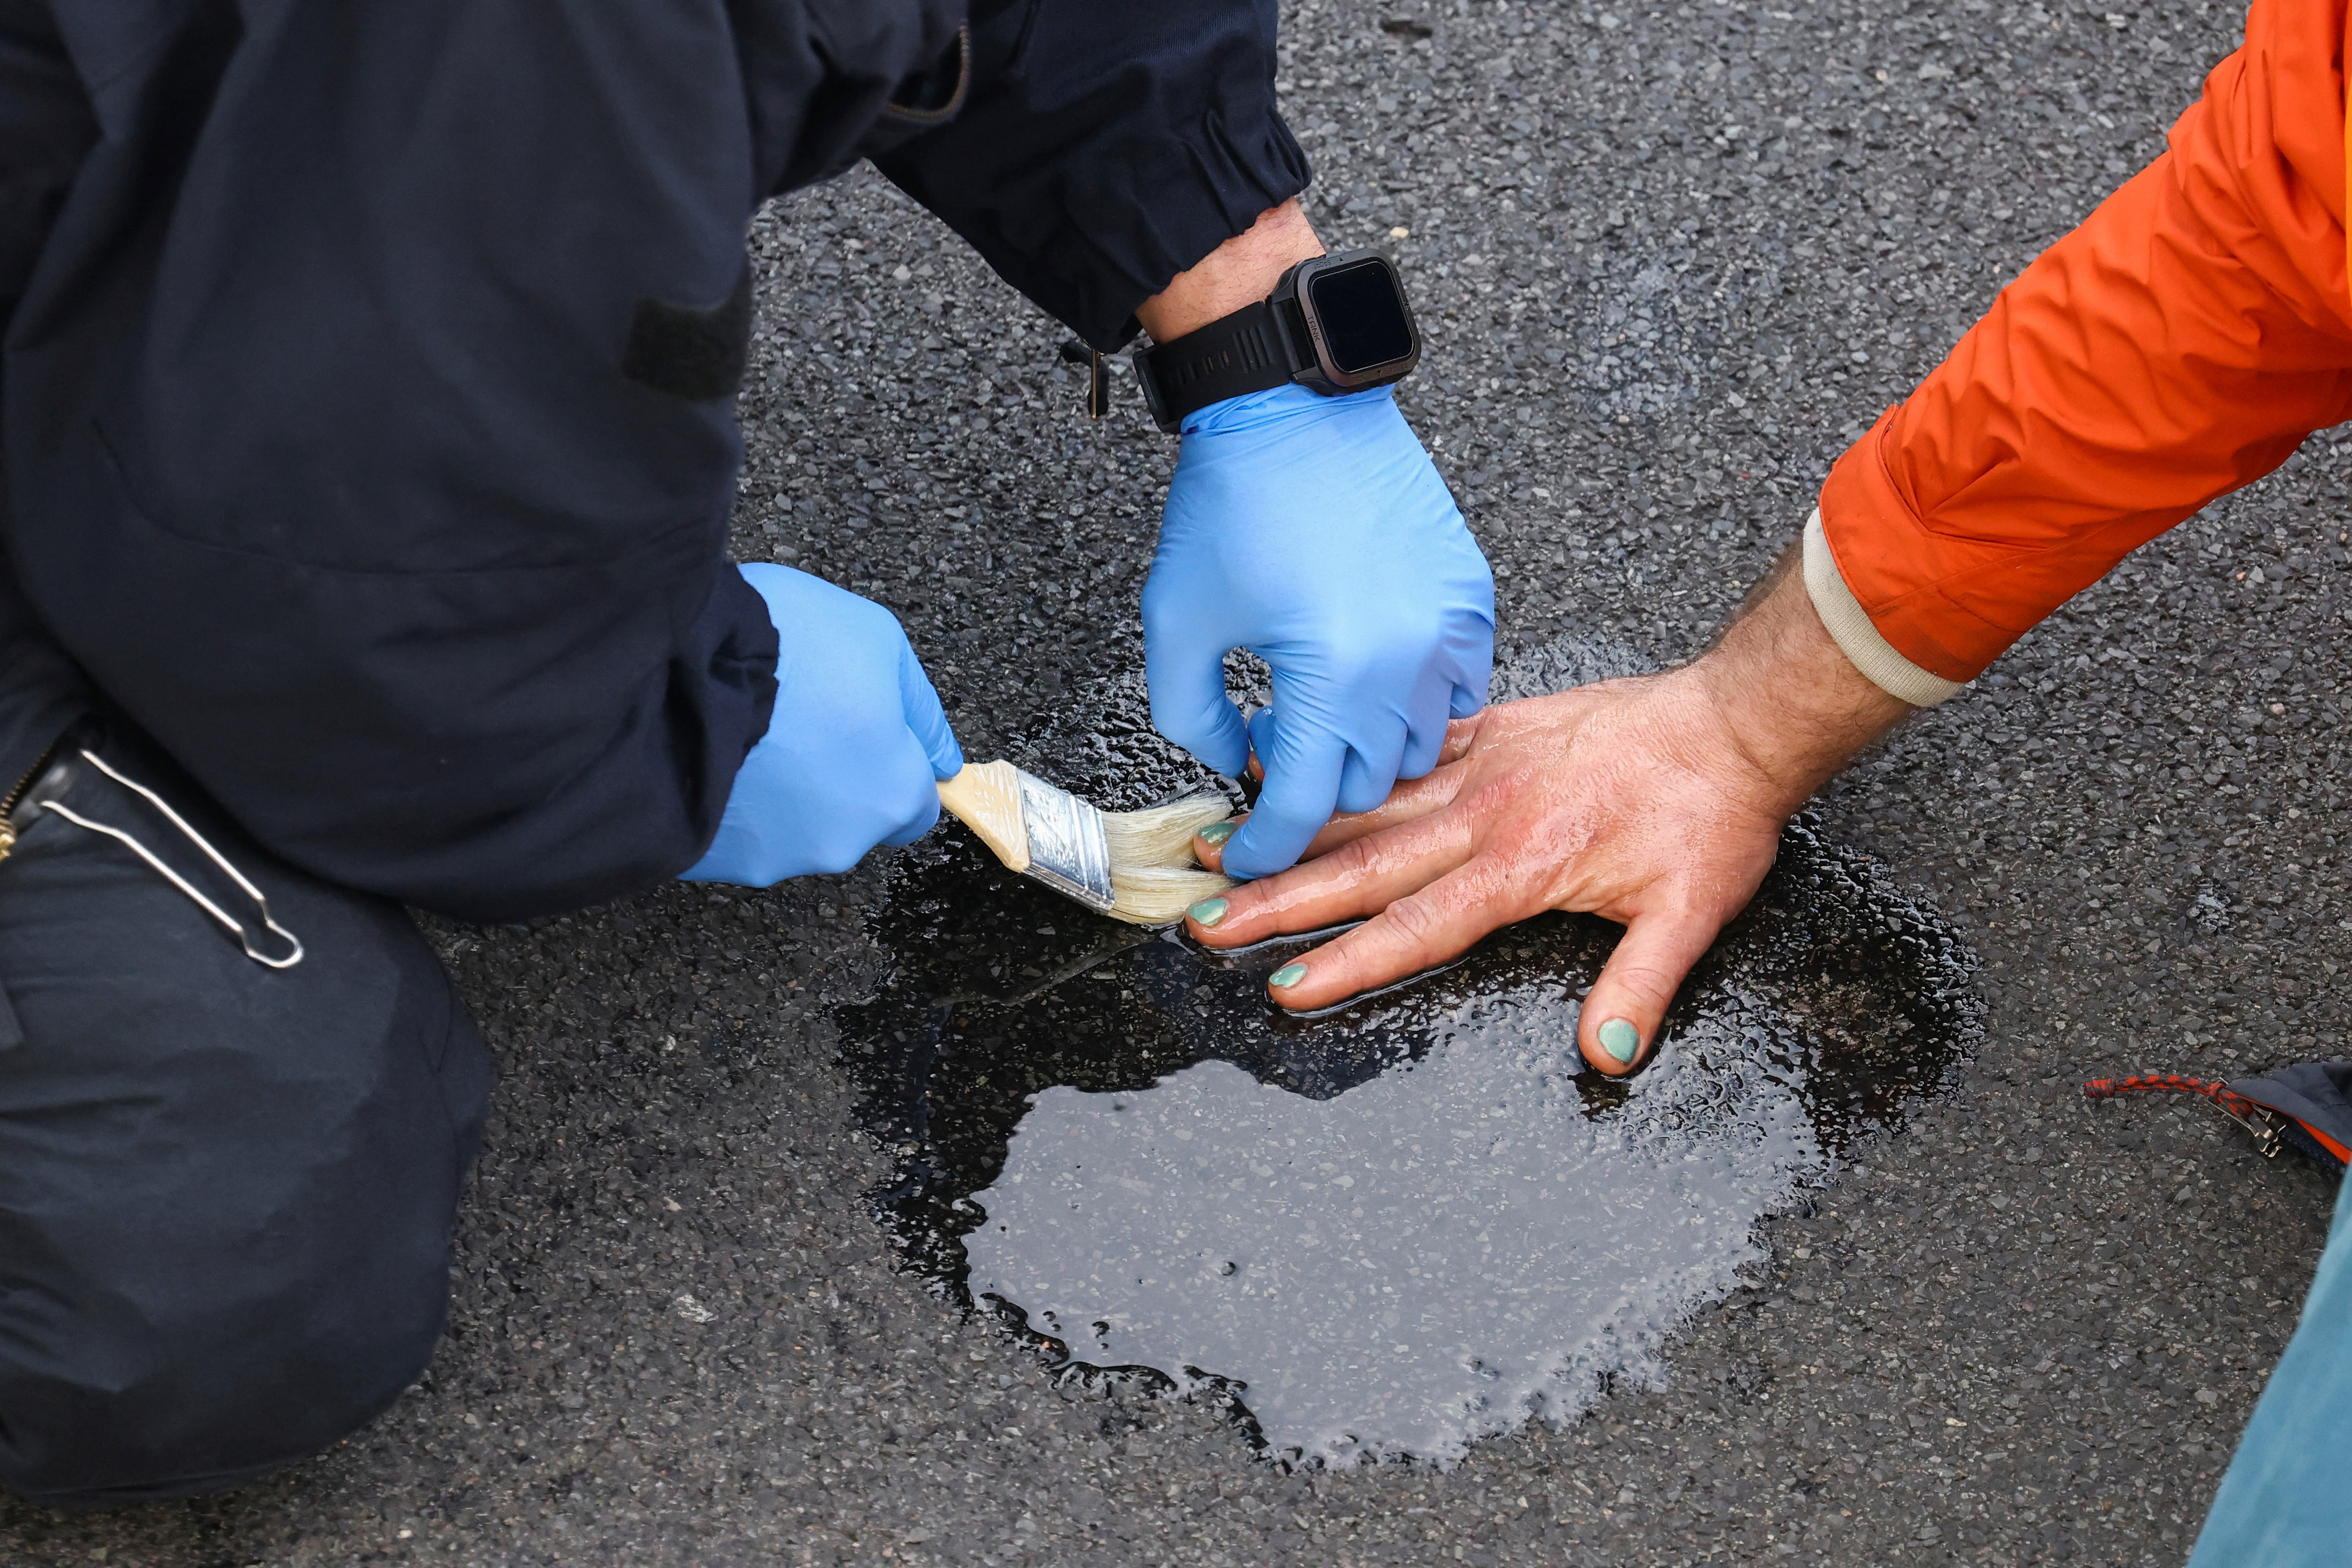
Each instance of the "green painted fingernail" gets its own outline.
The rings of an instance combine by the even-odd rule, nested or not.
[[[1305,964],[1294,963],[1284,966],[1269,976],[1268,984],[1275,988],[1289,988],[1294,986],[1305,977],[1307,972]]]
[[[1229,901],[1223,898],[1213,898],[1193,904],[1187,911],[1189,917],[1202,927],[1213,927],[1223,918],[1229,907]]]
[[[1214,823],[1200,830],[1197,836],[1201,840],[1212,846],[1222,845],[1232,837],[1236,829],[1236,825],[1229,820]]]
[[[1640,1037],[1636,1027],[1627,1020],[1617,1018],[1603,1023],[1598,1032],[1598,1038],[1603,1048],[1619,1063],[1629,1063],[1639,1049]]]

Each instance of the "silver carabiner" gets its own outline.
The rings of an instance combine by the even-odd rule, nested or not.
[[[260,912],[264,928],[291,946],[291,954],[274,958],[257,949],[252,933],[128,832],[88,818],[53,800],[41,800],[41,807],[84,829],[99,833],[121,842],[238,939],[247,957],[272,970],[287,970],[300,963],[306,952],[300,941],[273,919],[264,894],[155,792],[126,776],[89,749],[81,748],[79,755],[119,784],[145,799],[249,897]]]

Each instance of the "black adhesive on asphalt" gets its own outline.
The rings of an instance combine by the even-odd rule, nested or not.
[[[1307,1019],[1268,1004],[1265,977],[1312,944],[1305,938],[1225,954],[1097,917],[1007,871],[961,829],[898,866],[873,930],[888,963],[877,998],[836,1010],[845,1064],[867,1089],[863,1118],[898,1161],[882,1201],[908,1256],[962,1298],[1003,1309],[1066,1374],[1141,1369],[1170,1387],[1210,1393],[1274,1458],[1321,1464],[1408,1457],[1445,1460],[1532,1417],[1572,1423],[1610,1383],[1662,1384],[1664,1336],[1737,1285],[1760,1215],[1786,1207],[1856,1136],[1896,1123],[1908,1098],[1948,1084],[1979,1031],[1972,957],[1949,926],[1896,889],[1874,866],[1798,825],[1789,832],[1770,883],[1680,998],[1652,1064],[1628,1082],[1586,1071],[1574,1047],[1578,1004],[1613,942],[1613,928],[1591,917],[1543,916],[1493,938],[1447,971]],[[1055,781],[1118,808],[1213,783],[1149,732],[1139,682],[1093,681],[1034,748],[1062,762]],[[1536,663],[1624,664],[1570,647]]]
[[[898,1258],[871,1209],[899,1158],[861,1128],[871,1077],[833,1019],[884,993],[895,888],[937,847],[765,893],[680,887],[524,929],[432,928],[502,1064],[491,1130],[457,1237],[451,1331],[428,1379],[349,1444],[229,1497],[91,1519],[0,1505],[0,1562],[37,1568],[332,1565],[1262,1564],[2178,1564],[2296,1311],[2335,1187],[2296,1163],[2265,1163],[2207,1106],[2081,1102],[2082,1079],[2145,1068],[2221,1077],[2346,1053],[2346,908],[2347,444],[2323,437],[2284,468],[2150,546],[1823,793],[1819,826],[1959,928],[1980,958],[1987,1034],[1952,1095],[1917,1099],[1899,1135],[1860,1140],[1825,1192],[1755,1228],[1769,1260],[1665,1343],[1665,1387],[1616,1386],[1571,1427],[1532,1422],[1454,1462],[1281,1472],[1212,1401],[1159,1397],[1138,1380],[1072,1381]],[[1328,243],[1398,253],[1431,347],[1402,397],[1497,568],[1501,633],[1518,671],[1565,637],[1613,636],[1654,665],[1695,650],[1801,526],[1827,463],[1929,367],[2025,261],[2146,161],[2236,33],[2237,6],[1992,4],[1673,6],[1301,3],[1286,8],[1282,90],[1318,173],[1307,205]],[[751,235],[760,303],[735,533],[742,556],[789,560],[890,605],[936,678],[967,750],[1055,775],[1064,759],[1026,749],[1096,677],[1139,667],[1136,604],[1171,454],[1121,380],[1110,418],[1088,424],[1056,329],[883,183],[864,173],[771,208]]]

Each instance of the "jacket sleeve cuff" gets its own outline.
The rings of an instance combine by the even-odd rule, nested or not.
[[[1906,659],[1882,635],[1846,583],[1832,554],[1818,507],[1811,512],[1803,533],[1803,575],[1809,595],[1827,631],[1861,674],[1890,695],[1915,707],[1932,707],[1960,691],[1961,683],[1945,679]]]
[[[971,95],[954,120],[874,158],[877,169],[965,238],[1003,279],[1098,350],[1114,351],[1137,334],[1136,307],[1309,184],[1310,165],[1275,104],[1276,8],[1271,0],[1165,0],[1150,5],[1094,6],[1066,0],[1029,27],[1032,6],[1010,6],[976,32]]]

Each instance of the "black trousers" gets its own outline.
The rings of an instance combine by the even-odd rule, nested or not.
[[[165,759],[118,721],[91,748],[124,775],[156,791],[267,896],[272,914],[306,951],[292,968],[268,968],[197,903],[120,842],[37,805],[0,868],[0,1484],[42,1504],[94,1508],[224,1489],[322,1448],[382,1412],[423,1370],[445,1322],[453,1210],[478,1138],[489,1079],[488,1057],[439,963],[400,906],[308,878],[260,850]],[[253,900],[146,800],[85,763],[56,796],[56,806],[131,833],[236,920],[255,925]]]

